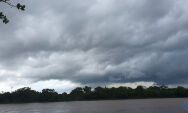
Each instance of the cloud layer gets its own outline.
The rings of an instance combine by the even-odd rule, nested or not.
[[[23,84],[33,84],[37,82],[50,81],[55,80],[83,84],[108,84],[145,81],[146,82],[154,82],[158,84],[185,84],[188,80],[188,62],[187,58],[188,54],[188,15],[187,8],[188,2],[185,0],[138,0],[82,0],[56,0],[55,2],[50,0],[34,0],[30,1],[24,1],[28,9],[24,12],[15,11],[11,8],[6,10],[11,22],[7,25],[0,24],[0,80],[1,83],[12,81],[14,85]]]

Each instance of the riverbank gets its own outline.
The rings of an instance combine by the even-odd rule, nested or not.
[[[32,88],[25,87],[12,92],[8,92],[0,93],[0,103],[24,103],[43,102],[54,102],[73,101],[77,101],[106,100],[114,100],[133,99],[142,99],[161,98],[183,98],[188,97],[188,89],[180,86],[176,88],[169,88],[166,86],[152,86],[148,88],[146,88],[142,86],[138,86],[137,88],[133,89],[129,87],[109,88],[97,87],[93,89],[90,87],[86,86],[82,88],[78,87],[74,89],[69,93],[65,92],[61,94],[57,93],[54,89],[44,89],[40,92],[30,89]]]

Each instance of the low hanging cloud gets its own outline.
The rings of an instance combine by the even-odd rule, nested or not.
[[[188,62],[187,58],[188,54],[188,15],[187,8],[188,2],[184,0],[179,1],[175,0],[109,0],[57,0],[56,2],[48,0],[32,1],[24,1],[27,6],[27,11],[19,13],[10,8],[6,10],[7,14],[11,21],[8,25],[0,24],[0,71],[1,83],[8,81],[14,81],[14,84],[20,84],[24,85],[25,81],[29,84],[53,80],[66,81],[77,84],[118,84],[130,82],[137,82],[141,81],[148,82],[154,82],[158,84],[185,84],[188,80],[188,71],[186,67],[188,67]]]

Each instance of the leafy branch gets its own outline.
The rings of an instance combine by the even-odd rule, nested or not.
[[[26,6],[19,3],[15,4],[13,4],[12,5],[11,0],[0,0],[0,3],[3,3],[9,5],[11,7],[17,8],[19,10],[24,11]],[[2,22],[6,24],[9,22],[9,21],[5,14],[2,12],[0,12],[0,20],[4,21]]]

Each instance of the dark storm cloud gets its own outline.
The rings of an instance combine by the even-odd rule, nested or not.
[[[55,79],[62,80],[68,80],[85,84],[102,83],[132,82],[137,81],[153,81],[159,84],[170,84],[185,83],[188,79],[188,71],[186,68],[188,64],[187,58],[188,54],[188,20],[187,8],[188,2],[184,0],[179,1],[171,0],[106,0],[57,0],[56,2],[43,0],[39,1],[34,0],[25,2],[28,7],[26,11],[22,13],[19,13],[10,9],[6,12],[10,15],[11,23],[7,25],[0,24],[0,35],[0,68],[5,73],[0,75],[1,76],[5,76],[4,74],[11,72],[13,78],[20,78],[32,81],[39,81]],[[18,76],[13,76],[16,71]]]

